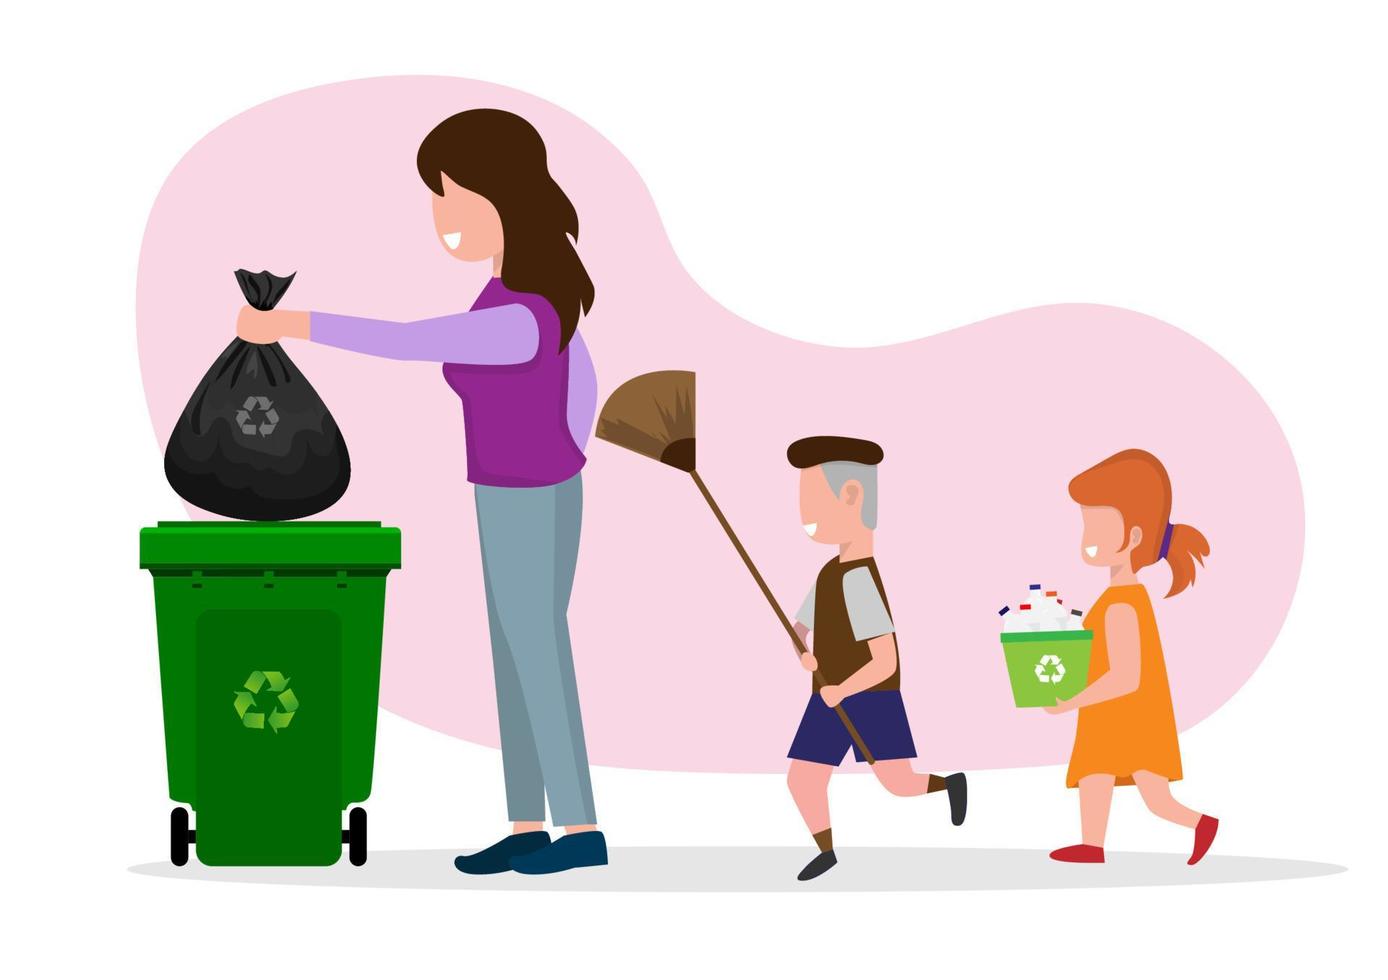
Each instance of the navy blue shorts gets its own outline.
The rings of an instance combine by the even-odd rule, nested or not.
[[[876,760],[915,758],[916,752],[900,690],[860,692],[840,703]],[[790,759],[836,766],[842,762],[851,746],[858,761],[865,762],[836,712],[826,705],[819,693],[815,692],[811,696],[788,754]]]

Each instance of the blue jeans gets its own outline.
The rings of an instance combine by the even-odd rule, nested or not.
[[[566,826],[596,823],[596,818],[566,614],[575,571],[582,516],[582,475],[577,475],[560,484],[535,488],[474,486],[491,641],[509,820],[544,821],[546,796],[553,824]]]

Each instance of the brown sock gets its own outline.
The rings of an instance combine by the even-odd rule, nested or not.
[[[929,774],[927,793],[943,790],[946,788],[946,782],[944,778],[934,774]]]
[[[833,849],[832,838],[832,828],[827,828],[822,831],[815,833],[812,835],[821,852],[831,851]]]

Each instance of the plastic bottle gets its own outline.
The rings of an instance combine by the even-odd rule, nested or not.
[[[1029,631],[1038,631],[1043,627],[1037,611],[1030,603],[1024,603],[1019,606],[1019,615],[1018,629]]]
[[[1038,584],[1029,584],[1027,600],[1021,607],[1025,612],[1025,617],[1028,629],[1032,631],[1039,631],[1047,628],[1044,623],[1044,598],[1042,586]]]
[[[1064,629],[1069,630],[1083,630],[1083,614],[1081,610],[1075,609],[1071,609],[1066,619]]]

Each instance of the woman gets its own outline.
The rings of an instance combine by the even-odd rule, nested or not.
[[[1080,711],[1066,785],[1080,788],[1082,843],[1056,850],[1049,856],[1063,862],[1103,863],[1106,829],[1114,785],[1136,785],[1147,807],[1157,816],[1195,830],[1190,864],[1195,864],[1208,852],[1218,828],[1218,820],[1185,807],[1172,797],[1169,783],[1182,778],[1178,738],[1165,664],[1151,600],[1136,572],[1164,560],[1173,574],[1169,598],[1194,583],[1197,565],[1211,552],[1204,536],[1192,526],[1170,524],[1171,485],[1163,464],[1149,452],[1134,449],[1120,452],[1073,478],[1068,493],[1080,505],[1083,521],[1082,558],[1088,564],[1109,569],[1110,584],[1083,622],[1094,633],[1087,687],[1077,695],[1044,710],[1052,714]]]
[[[441,244],[460,261],[491,261],[493,276],[467,311],[405,324],[313,312],[240,310],[237,329],[243,340],[265,344],[289,336],[383,357],[441,362],[444,378],[462,401],[469,483],[474,483],[511,834],[478,853],[458,857],[454,863],[463,873],[548,873],[608,863],[605,840],[597,826],[567,622],[580,533],[583,453],[592,408],[574,400],[595,390],[591,364],[575,330],[594,300],[594,287],[574,247],[579,225],[573,205],[548,173],[545,146],[532,125],[512,113],[479,108],[449,117],[426,136],[416,156],[419,175],[432,192],[434,226]],[[546,796],[554,823],[567,832],[553,841],[543,828]]]

